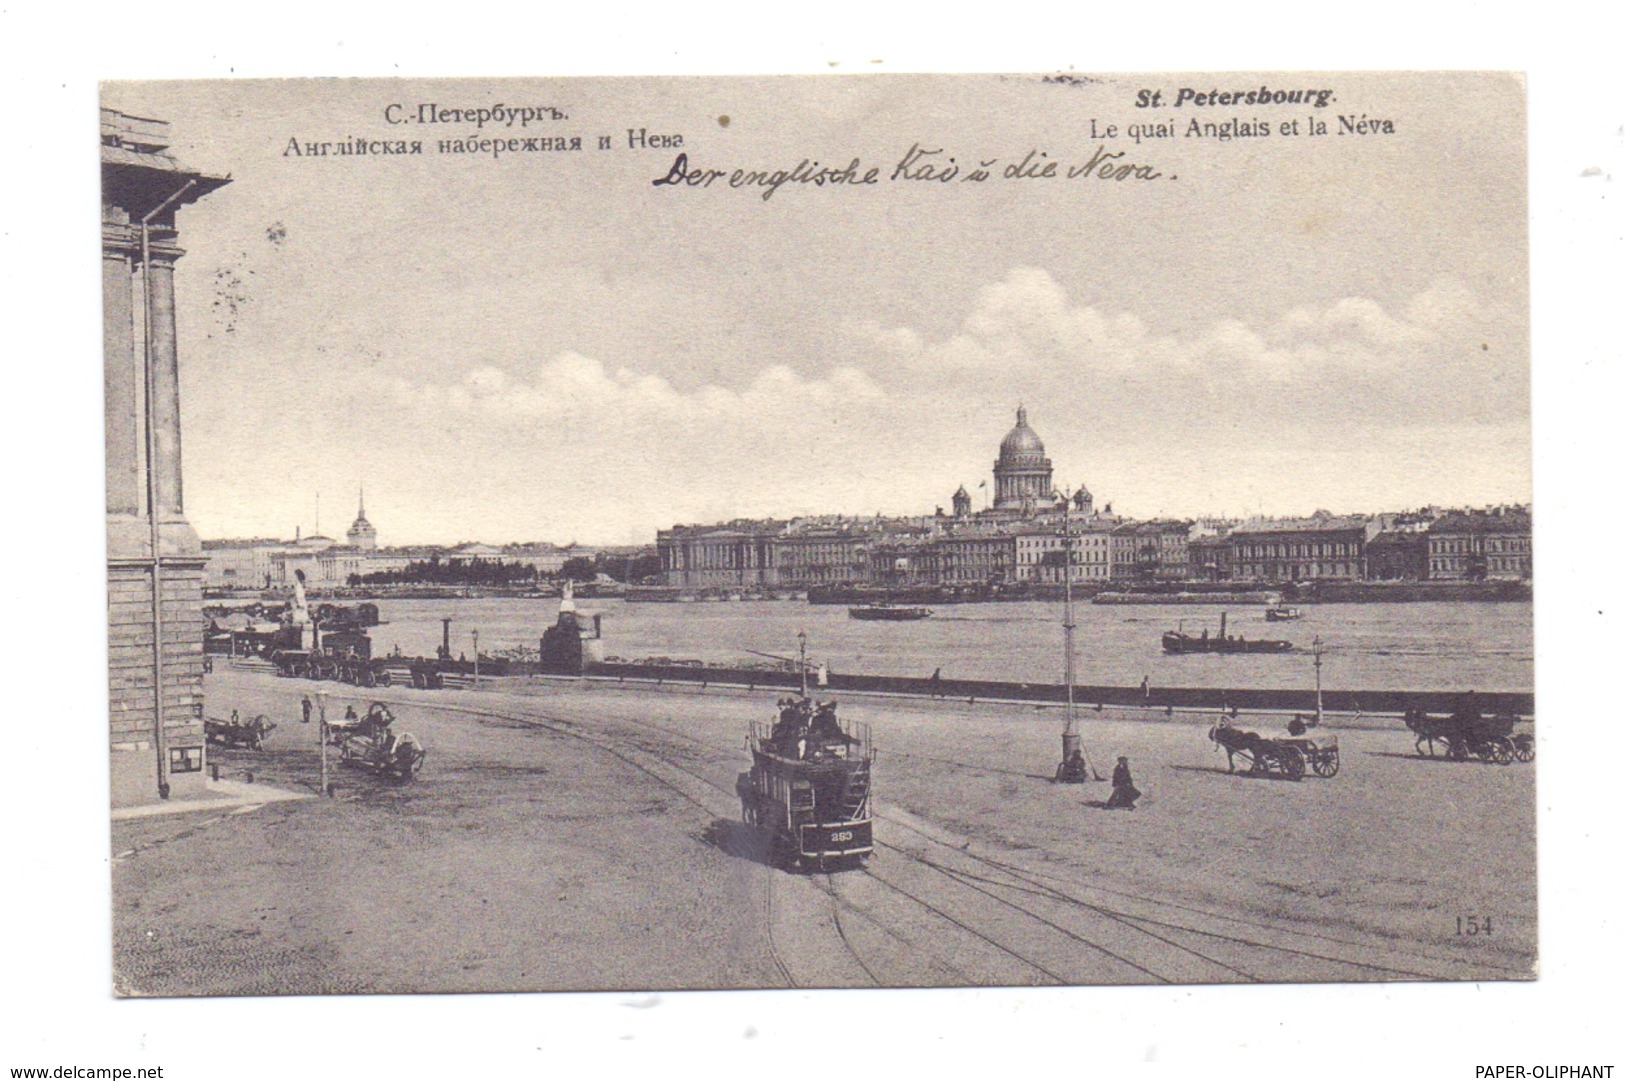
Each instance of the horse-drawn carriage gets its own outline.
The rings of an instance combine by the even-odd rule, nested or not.
[[[231,719],[206,718],[204,722],[205,736],[207,742],[227,747],[244,747],[256,750],[262,749],[264,738],[278,726],[262,713],[247,721],[242,721],[234,710]]]
[[[1341,767],[1336,735],[1310,737],[1296,730],[1285,735],[1263,736],[1256,732],[1235,727],[1226,718],[1209,730],[1209,737],[1217,747],[1225,751],[1230,771],[1235,772],[1237,757],[1249,766],[1247,773],[1258,776],[1279,775],[1293,781],[1300,780],[1309,769],[1322,778],[1334,777]]]
[[[1506,715],[1485,717],[1469,707],[1445,717],[1433,716],[1420,709],[1408,710],[1404,718],[1406,724],[1416,735],[1415,747],[1418,753],[1433,757],[1438,755],[1458,761],[1474,758],[1499,764],[1533,761],[1535,754],[1533,734],[1514,732],[1516,718]]]
[[[383,702],[373,702],[365,714],[357,718],[327,722],[327,741],[338,748],[341,765],[350,766],[403,781],[411,779],[420,771],[427,751],[412,733],[395,734],[391,729],[394,719],[393,714]]]
[[[288,677],[337,681],[364,687],[390,686],[391,676],[385,659],[372,659],[351,651],[325,647],[317,650],[277,650],[270,658],[276,666],[278,675]]]

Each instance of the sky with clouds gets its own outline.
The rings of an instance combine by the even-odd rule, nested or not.
[[[669,524],[804,513],[930,513],[961,484],[976,493],[1021,402],[1047,446],[1057,477],[1134,516],[1355,511],[1531,498],[1523,87],[1512,76],[1125,76],[1061,86],[1030,77],[491,81],[108,84],[104,105],[172,121],[177,157],[234,182],[183,213],[178,279],[187,512],[203,536],[290,535],[296,524],[337,534],[348,524],[361,483],[383,543],[532,540],[644,543]],[[556,105],[569,118],[502,135],[582,137],[579,154],[436,155],[435,142],[475,134],[471,125],[389,125],[387,105]],[[803,158],[880,167],[883,182],[866,187],[786,186],[775,193],[657,185],[677,151],[627,146],[627,128],[682,135],[690,167],[790,168]],[[1330,106],[1136,110],[1138,89],[1328,86]],[[1032,152],[1077,165],[1102,147],[1163,174],[1153,182],[1006,178],[1001,170]],[[425,139],[423,157],[316,158],[285,154],[288,143],[353,137]],[[985,184],[888,180],[915,143],[963,166],[994,160]],[[1191,120],[1282,123],[1315,117],[1328,134],[1224,139],[1187,134]],[[1393,135],[1336,135],[1338,115],[1392,119]],[[1175,134],[1131,139],[1127,126],[1172,120]]]

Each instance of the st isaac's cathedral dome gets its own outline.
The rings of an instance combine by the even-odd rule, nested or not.
[[[1026,412],[1023,406],[1017,409],[1017,423],[1004,438],[1000,445],[999,464],[1015,466],[1042,466],[1046,448],[1037,433],[1028,425]]]
[[[994,465],[995,486],[994,511],[1010,511],[1028,513],[1053,501],[1052,464],[1045,454],[1044,443],[1028,424],[1025,407],[1018,407],[1016,424],[1001,442],[999,456]]]

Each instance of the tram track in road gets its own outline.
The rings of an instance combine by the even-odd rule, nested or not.
[[[963,975],[967,983],[1228,982],[1282,979],[1271,966],[1284,957],[1310,967],[1313,979],[1431,980],[1460,978],[1459,972],[1422,971],[1418,958],[1459,967],[1463,960],[1423,955],[1407,948],[1405,961],[1395,961],[1391,949],[1249,921],[1231,914],[1121,891],[1097,890],[1119,899],[1104,904],[1078,895],[1098,888],[1039,874],[946,841],[898,817],[876,811],[875,818],[943,848],[943,859],[878,840],[876,845],[952,887],[943,893],[870,866],[861,878],[926,915],[908,917],[859,902],[828,873],[809,882],[830,899],[830,930],[873,985],[887,986],[851,938],[841,913],[852,913],[902,945],[905,956],[927,953],[935,967]],[[733,821],[735,793],[677,760],[675,750],[581,730],[580,722],[538,711],[525,713],[414,700],[410,704],[502,722],[516,728],[539,728],[586,742],[625,762],[712,818]],[[774,934],[774,924],[786,911],[774,896],[779,874],[766,866],[762,878],[765,945],[775,970],[788,987],[801,986]],[[997,980],[973,977],[940,952],[939,936],[927,930],[934,920],[943,936],[1007,959],[995,967],[1008,974]],[[713,751],[718,749],[685,733],[617,712],[604,719]],[[1084,978],[1064,972],[1084,950],[1097,956],[1104,968],[1086,968]]]
[[[576,721],[540,713],[518,714],[477,707],[387,698],[397,704],[413,704],[442,711],[501,721],[515,730],[540,729],[584,742],[609,754],[647,776],[713,818],[731,818],[733,794],[709,779],[646,748],[640,747],[636,756],[615,745],[611,739],[580,731]],[[773,933],[778,907],[775,901],[775,876],[771,867],[764,867],[761,879],[763,885],[764,935],[768,956],[787,988],[798,988],[802,986],[784,959],[783,950]],[[729,799],[725,811],[719,814],[716,807],[691,790],[690,785],[680,783],[639,761],[638,757],[649,758],[708,789],[724,794]],[[645,726],[670,735],[680,735],[652,725]],[[862,958],[855,958],[862,968]]]
[[[914,860],[998,903],[1009,907],[1054,930],[1071,941],[1096,952],[1115,962],[1149,978],[1150,982],[1172,983],[1177,981],[1097,942],[1091,938],[996,892],[1001,883],[971,875],[921,856],[912,856]],[[1259,977],[1200,952],[1173,942],[1162,936],[1126,923],[1131,928],[1177,951],[1181,951],[1245,981],[1256,982]],[[1107,912],[1089,906],[1085,907],[1108,919],[1125,922],[1120,914]],[[884,845],[900,854],[906,854],[903,849],[890,845]]]
[[[1210,944],[1223,944],[1261,956],[1267,954],[1285,955],[1303,961],[1362,971],[1366,979],[1374,972],[1383,980],[1438,980],[1460,978],[1440,970],[1424,971],[1414,963],[1420,959],[1447,966],[1462,964],[1461,958],[1443,957],[1406,945],[1402,963],[1388,959],[1393,949],[1368,942],[1359,942],[1315,932],[1293,930],[1195,906],[1099,887],[1082,887],[1160,910],[1171,909],[1187,916],[1185,921],[1138,913],[1088,900],[1041,879],[1049,878],[1077,889],[1080,885],[1054,876],[1047,876],[952,845],[896,818],[886,820],[921,836],[954,857],[967,859],[1014,880],[1015,884],[978,876],[960,869],[944,867],[923,855],[912,858],[958,878],[978,881],[988,888],[1017,891],[1087,911],[1121,924],[1251,980],[1272,981],[1278,977],[1250,975],[1230,963],[1174,941],[1167,936],[1193,936]],[[1517,970],[1473,962],[1478,968],[1489,967],[1512,978],[1523,975]],[[1339,946],[1366,954],[1368,958],[1340,956],[1332,950]],[[1293,944],[1265,940],[1265,935],[1293,939]],[[1209,921],[1226,930],[1196,924]],[[1381,956],[1381,960],[1368,959],[1372,954]]]
[[[607,737],[582,732],[575,721],[543,713],[517,714],[495,709],[420,701],[416,704],[446,712],[498,720],[517,728],[539,728],[586,742],[627,763],[711,816],[731,818],[735,794],[713,781],[644,747],[638,748],[638,756],[652,758],[665,768],[683,775],[686,779],[727,798],[727,811],[720,815],[709,801],[689,790],[692,785],[679,783],[637,760]],[[1060,985],[1069,981],[935,905],[879,877],[872,876],[890,892],[907,899],[915,905]],[[765,937],[771,961],[789,988],[802,986],[783,958],[783,950],[772,932],[779,908],[775,901],[776,872],[768,868],[764,880]],[[851,958],[877,986],[884,986],[850,940],[838,919],[838,912],[831,925]],[[901,937],[869,913],[860,911],[833,888],[826,892],[837,911],[841,906],[860,914],[895,937]],[[694,742],[691,736],[634,718],[614,717],[615,722],[624,723]],[[939,964],[961,971],[945,958],[938,958]],[[917,951],[921,946],[904,938]],[[978,982],[965,973],[968,983]]]
[[[1310,963],[1334,966],[1338,978],[1345,978],[1349,969],[1368,978],[1374,973],[1380,979],[1436,980],[1455,978],[1451,973],[1439,970],[1423,971],[1412,962],[1418,958],[1451,967],[1462,961],[1406,947],[1404,964],[1386,959],[1391,949],[1367,942],[1357,942],[1319,933],[1290,930],[1215,911],[1119,891],[1102,890],[1142,904],[1175,909],[1228,928],[1239,926],[1253,928],[1254,936],[1137,913],[1086,900],[1035,878],[1013,865],[950,846],[955,853],[995,869],[1021,883],[1018,887],[955,870],[882,841],[877,845],[932,868],[991,898],[1055,929],[1058,933],[1158,982],[1171,982],[1164,976],[994,892],[1002,888],[1031,893],[1100,917],[1245,982],[1268,982],[1273,978],[1242,966],[1244,962],[1215,956],[1214,945],[1247,951],[1254,955],[1279,955]],[[1314,949],[1263,940],[1259,933],[1332,945],[1385,957],[1379,961],[1326,952],[1324,946]],[[912,831],[913,826],[878,811],[873,817]],[[1521,976],[1517,970],[1474,963],[1512,977]],[[680,738],[684,735],[651,723],[627,719]],[[1202,940],[1205,948],[1179,942],[1178,936]],[[919,904],[919,900],[890,884],[890,888]],[[972,768],[968,763],[951,763]]]
[[[824,872],[825,883],[819,888],[828,895],[831,901],[831,919],[836,932],[844,946],[875,988],[885,986],[850,940],[841,918],[841,910],[844,904],[840,896],[834,875],[828,872]]]
[[[999,940],[941,906],[870,868],[865,876],[888,891],[1045,980],[1060,985],[1078,983],[1017,948]],[[608,738],[579,732],[575,721],[539,712],[527,715],[460,705],[432,704],[441,710],[498,719],[520,727],[539,727],[588,742],[627,762],[666,786],[678,791],[686,800],[710,814],[717,812],[707,801],[633,759]],[[1152,982],[1176,982],[1150,968],[1097,943],[978,885],[958,878],[959,884],[1015,912],[1052,934],[1062,935],[1074,946],[1085,946]],[[767,943],[773,963],[790,987],[799,984],[781,957],[782,949],[772,935],[777,908],[773,896],[774,876],[768,875],[764,888]],[[675,771],[704,788],[723,795],[728,800],[726,817],[731,816],[733,793],[698,773],[642,745],[638,754],[655,759],[666,769]],[[833,907],[832,927],[854,961],[874,983],[881,984],[839,923],[839,909],[857,910],[832,887],[827,892]],[[638,718],[615,716],[612,720],[694,744],[693,736]],[[1196,957],[1206,963],[1245,979],[1255,978],[1189,948],[1170,943],[1150,931],[1141,934]],[[942,874],[944,869],[899,847],[882,843],[882,847]],[[877,813],[876,818],[895,823],[891,817]],[[874,916],[864,912],[866,918],[879,924]]]
[[[939,906],[867,869],[870,877],[890,892],[907,900],[919,908],[1056,984],[1072,982],[1005,943],[999,941]],[[857,910],[832,887],[827,892],[833,907],[832,926],[847,952],[877,987],[883,985],[847,935],[838,917],[841,907]],[[537,713],[538,720],[510,714],[499,714],[504,720],[522,725],[532,723],[584,739],[624,759],[622,752],[606,746],[603,740],[574,731],[574,722]],[[773,889],[775,878],[770,874],[766,881],[765,905],[768,916],[767,935],[774,962],[790,986],[800,986],[780,957],[782,952],[772,934],[775,912]],[[734,794],[711,780],[645,747],[639,747],[640,751],[705,786],[723,794],[729,799],[729,813]],[[617,715],[616,721],[692,743],[696,743],[691,734],[676,731],[642,719]],[[475,711],[471,707],[443,706],[448,710],[495,714],[495,711]],[[879,925],[874,916],[865,913],[866,918]],[[893,849],[911,860],[902,849]],[[639,766],[644,772],[655,776],[649,769]],[[824,877],[832,883],[834,878],[826,873]],[[938,958],[939,963],[948,964],[946,958]],[[1123,961],[1131,967],[1138,968],[1131,961]],[[704,804],[690,796],[690,802]],[[913,942],[912,947],[918,951],[920,945]]]

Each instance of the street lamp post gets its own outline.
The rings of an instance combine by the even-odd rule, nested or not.
[[[1074,772],[1070,765],[1081,748],[1081,740],[1077,728],[1075,702],[1075,616],[1072,585],[1073,567],[1073,549],[1070,522],[1070,495],[1063,492],[1063,584],[1064,611],[1063,618],[1065,661],[1066,707],[1065,724],[1062,737],[1062,760],[1057,772],[1057,779],[1078,782],[1086,780],[1086,776]]]
[[[320,791],[323,796],[331,796],[328,769],[328,726],[326,714],[328,691],[318,690],[316,694],[319,710],[319,725],[318,729],[320,770]]]
[[[1317,726],[1323,721],[1322,676],[1322,639],[1318,634],[1313,641],[1313,645],[1316,691],[1315,722]]]
[[[471,631],[474,653],[473,683],[477,689],[479,679],[479,631],[476,629]]]
[[[804,630],[798,632],[800,683],[800,693],[804,699],[808,692],[807,679],[806,652],[806,635]]]

